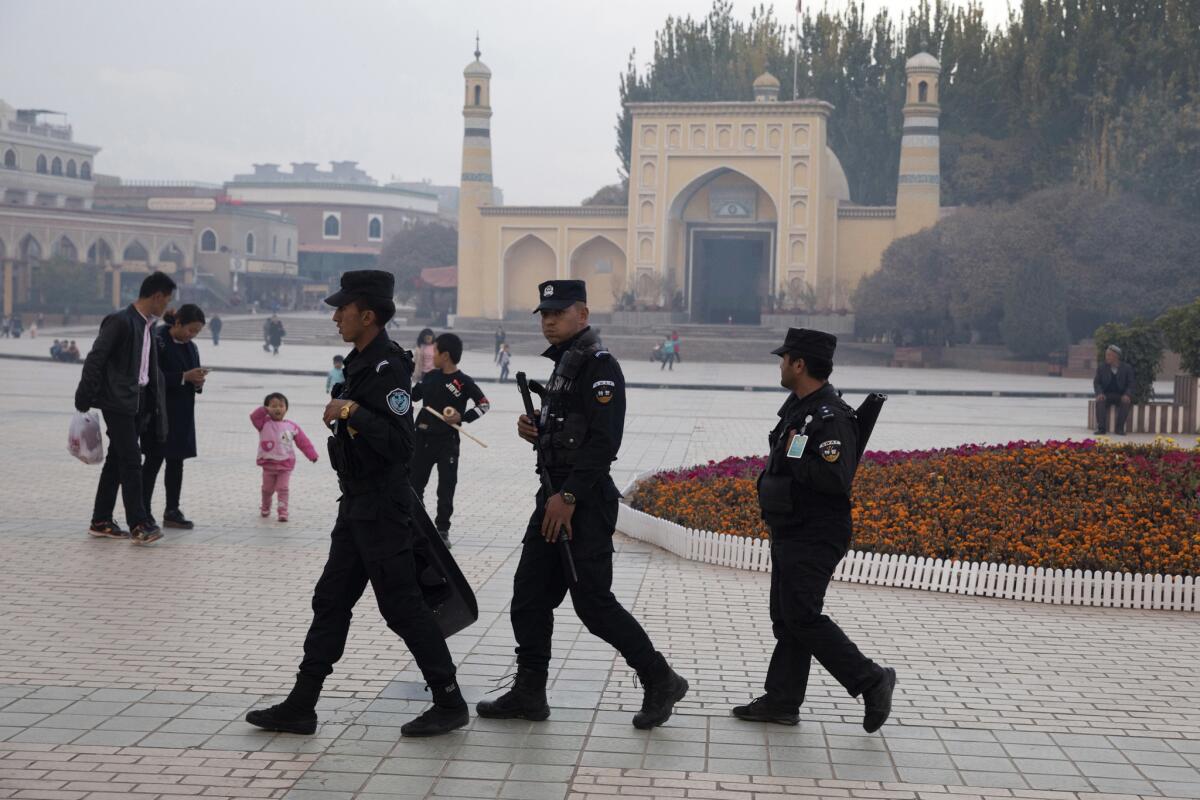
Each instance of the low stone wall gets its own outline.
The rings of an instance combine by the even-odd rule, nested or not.
[[[855,315],[851,313],[841,314],[809,314],[776,313],[761,315],[761,326],[782,332],[792,327],[812,329],[823,331],[839,336],[850,336],[854,334],[855,328]]]
[[[983,562],[969,562],[850,550],[836,568],[833,578],[839,581],[1051,604],[1200,612],[1200,584],[1195,577],[1133,574],[1071,569],[1049,569]],[[627,536],[659,547],[685,559],[745,570],[770,572],[770,541],[688,528],[621,505],[616,529]]]
[[[611,315],[611,325],[632,328],[654,328],[673,325],[682,325],[688,323],[688,314],[684,312],[660,311],[613,311]]]

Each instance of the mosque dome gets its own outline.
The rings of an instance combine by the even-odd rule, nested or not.
[[[940,72],[940,63],[936,58],[927,52],[922,51],[914,55],[907,60],[905,66],[906,70],[922,69],[923,70],[931,70]]]
[[[753,93],[756,102],[777,102],[780,91],[780,83],[778,79],[768,72],[764,72],[753,81]]]
[[[465,77],[490,78],[492,74],[490,68],[477,57],[474,61],[467,65],[463,73]]]
[[[780,86],[780,81],[768,71],[765,71],[754,80],[753,85],[754,89],[767,88],[773,88],[778,89]]]

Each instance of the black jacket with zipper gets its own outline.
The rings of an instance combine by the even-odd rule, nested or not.
[[[132,304],[124,309],[109,315],[102,321],[99,333],[83,364],[81,376],[75,395],[75,408],[82,412],[94,407],[104,411],[135,416],[139,413],[152,413],[155,423],[155,432],[159,441],[165,441],[167,432],[167,420],[163,379],[159,369],[157,348],[152,340],[149,350],[149,398],[156,408],[147,410],[139,408],[140,393],[138,383],[141,361],[143,338],[146,321]]]

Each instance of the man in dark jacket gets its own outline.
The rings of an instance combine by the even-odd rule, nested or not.
[[[165,394],[152,335],[153,322],[164,313],[176,286],[169,276],[156,270],[143,281],[136,301],[128,307],[105,318],[91,350],[85,360],[75,396],[75,408],[82,413],[94,407],[102,410],[110,441],[97,489],[89,534],[99,538],[132,538],[134,544],[149,545],[161,538],[163,534],[143,504],[140,437],[149,434],[164,442],[166,436]],[[119,485],[130,533],[122,530],[112,518]],[[157,423],[153,431],[148,430],[151,419]]]
[[[338,310],[332,315],[342,339],[355,347],[345,359],[345,379],[325,408],[324,420],[334,433],[329,440],[330,463],[337,472],[341,495],[326,565],[312,596],[313,619],[304,643],[304,653],[293,689],[283,703],[249,712],[246,721],[266,730],[312,735],[317,727],[316,705],[325,679],[343,654],[354,608],[368,583],[373,587],[378,607],[389,627],[402,638],[431,690],[434,705],[401,727],[401,736],[420,737],[443,734],[469,723],[469,711],[457,683],[456,668],[433,611],[424,600],[417,558],[417,533],[412,520],[413,499],[408,464],[412,454],[413,418],[411,411],[412,355],[388,338],[384,328],[395,312],[393,274],[376,270],[356,270],[341,275],[341,289],[324,301]]]
[[[757,484],[760,508],[771,535],[771,589],[769,611],[776,642],[765,681],[766,693],[748,704],[733,708],[733,715],[743,720],[795,725],[799,723],[799,709],[805,698],[813,658],[854,697],[863,697],[865,709],[863,727],[868,733],[878,730],[890,715],[896,672],[867,658],[824,611],[824,598],[835,569],[848,550],[852,535],[851,491],[858,461],[858,429],[855,414],[829,382],[837,337],[821,331],[790,328],[783,346],[771,352],[780,357],[780,381],[791,392],[779,412],[780,420],[769,436],[770,456]]]
[[[1132,366],[1121,361],[1122,352],[1119,346],[1111,343],[1105,351],[1104,363],[1099,366],[1094,381],[1094,388],[1096,395],[1096,435],[1103,435],[1107,433],[1108,412],[1111,405],[1116,405],[1116,422],[1114,434],[1124,436],[1126,423],[1132,403],[1132,398],[1135,388],[1135,378]]]
[[[538,286],[542,333],[551,346],[541,354],[555,364],[542,398],[543,406],[536,420],[522,414],[518,419],[517,434],[540,450],[538,469],[546,471],[553,494],[540,490],[524,535],[521,558],[516,570],[510,616],[516,642],[517,671],[512,689],[495,699],[477,704],[480,717],[546,720],[550,714],[546,690],[551,655],[554,612],[569,593],[576,614],[590,632],[616,649],[638,676],[643,686],[643,704],[631,722],[642,731],[664,724],[690,687],[655,647],[640,623],[624,608],[612,592],[614,537],[620,494],[609,472],[621,446],[626,410],[625,380],[620,366],[590,326],[584,280],[552,280]],[[571,549],[575,575],[562,554],[564,546]]]

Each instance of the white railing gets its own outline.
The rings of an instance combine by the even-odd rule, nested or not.
[[[1049,569],[983,562],[968,562],[850,550],[837,567],[833,579],[848,582],[1052,604],[1185,611],[1200,611],[1200,583],[1193,577],[1115,573],[1107,571]],[[621,505],[617,529],[632,538],[655,545],[685,559],[753,571],[770,571],[770,548],[768,540],[691,529]]]

